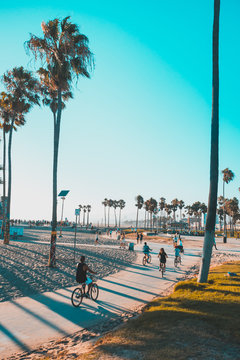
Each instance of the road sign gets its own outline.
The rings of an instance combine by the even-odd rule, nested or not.
[[[75,209],[75,213],[76,217],[78,215],[80,215],[80,209]]]

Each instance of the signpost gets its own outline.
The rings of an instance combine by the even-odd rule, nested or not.
[[[74,262],[75,264],[75,260],[76,246],[76,241],[77,225],[77,216],[81,215],[80,214],[80,209],[78,208],[79,209],[75,209],[75,214],[76,218],[75,223],[75,229],[74,244]]]
[[[58,194],[59,198],[60,196],[62,200],[62,207],[61,220],[60,227],[61,225],[60,229],[60,233],[59,237],[62,237],[62,227],[63,217],[64,201],[66,196],[69,192],[69,190],[63,190]]]

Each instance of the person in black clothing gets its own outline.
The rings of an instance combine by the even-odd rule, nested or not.
[[[164,252],[164,248],[161,248],[159,253],[158,256],[160,261],[161,262],[159,263],[164,265],[164,272],[166,268],[166,258],[168,258],[168,257],[165,251]],[[160,272],[160,268],[159,266],[159,270]]]
[[[137,245],[139,242],[139,233],[137,231]]]
[[[141,231],[140,236],[140,244],[142,244],[143,237],[143,233]]]
[[[80,261],[80,262],[77,267],[76,279],[78,283],[88,285],[88,290],[86,295],[89,295],[89,292],[91,288],[92,280],[91,278],[87,276],[87,272],[91,273],[92,274],[97,274],[97,273],[90,269],[86,263],[85,262],[85,256],[81,256]]]

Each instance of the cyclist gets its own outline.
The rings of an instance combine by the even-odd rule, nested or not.
[[[165,272],[166,266],[166,258],[168,258],[168,257],[165,251],[164,252],[164,248],[161,248],[159,253],[158,256],[160,261],[159,272],[161,269],[161,264],[163,264],[163,268]]]
[[[145,242],[143,248],[143,252],[145,256],[147,259],[148,261],[149,257],[149,252],[152,251],[147,244],[147,242]]]
[[[87,276],[87,272],[91,273],[96,275],[97,273],[90,269],[86,263],[85,262],[85,256],[81,256],[80,261],[80,262],[77,267],[76,280],[79,283],[88,285],[88,290],[86,294],[88,296],[89,296],[89,292],[91,288],[92,280],[91,278]]]
[[[181,259],[180,250],[178,247],[175,247],[175,259],[179,258],[179,259],[181,263]]]

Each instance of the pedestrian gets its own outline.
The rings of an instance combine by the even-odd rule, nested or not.
[[[141,231],[140,236],[140,244],[142,244],[143,238],[143,233]]]
[[[139,242],[139,233],[137,231],[137,245]]]
[[[95,245],[99,244],[98,243],[98,239],[99,241],[98,234],[98,230],[96,234]]]

